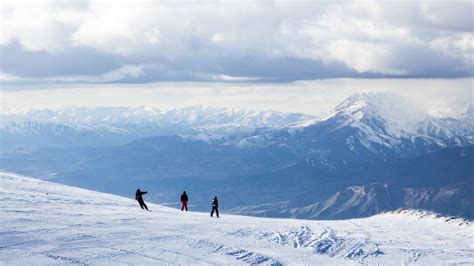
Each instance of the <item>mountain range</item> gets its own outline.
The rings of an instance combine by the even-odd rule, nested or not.
[[[118,145],[92,140],[96,145],[85,146],[71,137],[72,145],[48,145],[40,133],[38,140],[28,149],[2,149],[1,159],[2,169],[55,180],[67,184],[128,196],[138,187],[147,187],[153,201],[174,206],[181,190],[189,191],[191,207],[198,210],[207,210],[209,195],[219,195],[224,204],[223,209],[234,213],[272,217],[289,217],[319,219],[340,219],[369,216],[377,213],[402,207],[432,210],[445,214],[473,218],[474,151],[473,110],[472,106],[461,118],[436,118],[425,114],[396,95],[384,93],[362,93],[350,96],[326,115],[320,117],[272,112],[232,111],[234,109],[194,107],[168,113],[157,109],[139,108],[135,113],[126,108],[124,113],[97,108],[97,115],[89,109],[62,112],[38,111],[17,115],[8,114],[11,120],[75,128],[87,127],[88,132],[101,133],[100,126],[113,127],[131,138],[117,141]],[[4,123],[2,137],[26,136],[27,129],[19,131],[12,130],[19,122]],[[59,129],[54,131],[60,140],[65,134]],[[103,139],[111,139],[107,134],[103,134]],[[160,129],[153,132],[151,125]]]
[[[227,136],[252,132],[258,128],[275,128],[284,127],[296,122],[311,119],[312,116],[294,113],[286,113],[270,111],[252,111],[233,108],[196,106],[179,109],[165,110],[148,106],[139,107],[121,107],[67,108],[56,110],[45,109],[10,112],[4,112],[0,114],[0,133],[3,139],[1,144],[4,149],[12,149],[38,147],[63,147],[102,146],[124,144],[136,139],[153,136],[188,135],[198,138],[221,138]]]

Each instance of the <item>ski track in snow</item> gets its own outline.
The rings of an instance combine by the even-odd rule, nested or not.
[[[112,195],[79,189],[20,176],[9,173],[0,173],[0,265],[21,264],[25,265],[40,264],[63,264],[86,265],[108,264],[117,265],[146,264],[261,264],[265,265],[316,264],[422,264],[459,263],[474,264],[474,235],[471,224],[459,225],[429,218],[392,214],[377,215],[369,218],[340,221],[318,221],[283,219],[267,219],[223,214],[220,219],[210,218],[208,213],[185,212],[149,203],[152,212],[142,211],[134,200]]]
[[[253,234],[258,239],[264,239],[274,243],[299,249],[302,248],[311,250],[316,253],[327,255],[331,257],[340,256],[363,263],[367,262],[367,258],[372,257],[376,257],[384,254],[379,248],[377,243],[372,242],[368,239],[345,239],[337,235],[335,231],[328,227],[321,225],[318,232],[314,232],[306,225],[302,225],[301,227],[285,232],[275,231],[271,232],[260,231],[252,232],[248,230],[246,231],[237,231],[234,235],[245,237]]]

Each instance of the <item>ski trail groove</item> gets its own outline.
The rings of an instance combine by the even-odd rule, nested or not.
[[[257,264],[272,265],[282,265],[284,264],[277,259],[270,256],[268,256],[241,248],[232,247],[228,247],[224,245],[216,243],[206,240],[196,240],[188,245],[193,248],[203,249],[204,248],[209,250],[208,253],[217,253],[225,255],[234,257],[238,261],[253,265]]]
[[[308,249],[313,252],[331,257],[340,257],[354,261],[365,263],[368,257],[376,257],[385,254],[380,248],[378,244],[367,239],[358,240],[345,238],[338,236],[336,232],[328,227],[321,225],[320,231],[315,232],[307,225],[303,224],[302,226],[283,231],[276,230],[274,231],[263,231],[247,229],[240,229],[229,234],[241,237],[253,237],[259,240],[264,240],[284,246],[289,246],[298,249]]]

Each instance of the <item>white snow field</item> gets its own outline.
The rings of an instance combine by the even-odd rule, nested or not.
[[[210,218],[208,213],[186,212],[149,203],[152,212],[143,211],[133,199],[85,190],[52,183],[8,173],[0,172],[0,265],[73,264],[107,264],[111,265],[134,264],[280,264],[288,265],[383,264],[430,264],[435,265],[453,263],[474,265],[474,234],[471,222],[454,219],[448,219],[429,214],[409,211],[383,214],[368,218],[339,221],[323,221],[257,218],[222,214],[220,219]],[[136,188],[131,188],[132,196]]]

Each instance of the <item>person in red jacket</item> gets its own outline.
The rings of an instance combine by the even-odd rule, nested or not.
[[[183,191],[183,195],[182,193],[180,200],[181,199],[182,206],[181,208],[182,212],[184,210],[188,211],[188,207],[187,205],[188,199],[188,195],[187,197],[186,191]]]

